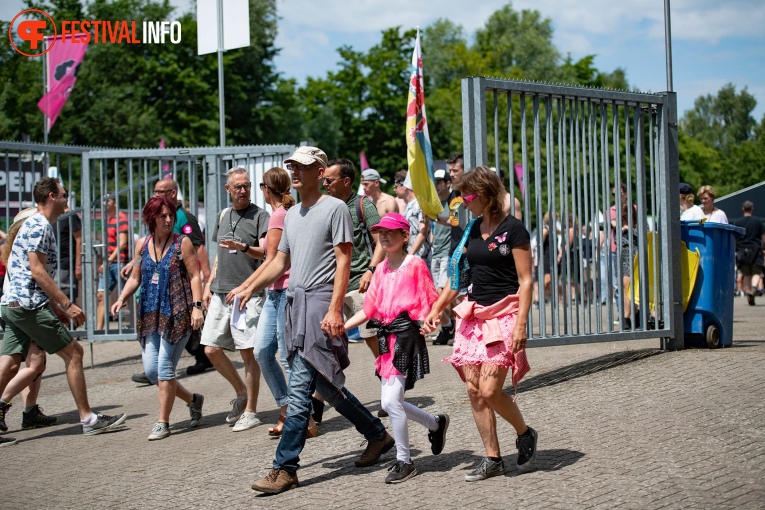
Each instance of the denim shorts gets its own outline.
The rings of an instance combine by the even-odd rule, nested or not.
[[[120,270],[125,266],[125,263],[109,263],[107,269],[106,264],[104,273],[100,273],[98,282],[97,291],[101,292],[105,290],[105,273],[108,273],[109,279],[109,284],[108,291],[112,292],[117,285],[118,279],[119,277],[122,281],[123,286],[126,280],[121,278],[119,274]]]
[[[145,338],[145,344],[142,350],[142,358],[145,374],[152,384],[156,384],[158,380],[164,381],[168,380],[172,380],[176,378],[176,368],[185,346],[190,337],[190,333],[175,344],[171,344],[156,331]]]

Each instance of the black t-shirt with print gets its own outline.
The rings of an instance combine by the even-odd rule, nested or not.
[[[516,267],[512,253],[512,249],[518,246],[530,243],[530,236],[523,223],[509,214],[486,240],[482,240],[480,230],[481,218],[474,223],[468,238],[467,247],[467,257],[470,268],[470,285],[468,289],[468,298],[483,306],[491,305],[510,295],[516,294],[519,286]]]

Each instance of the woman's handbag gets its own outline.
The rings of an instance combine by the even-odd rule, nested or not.
[[[464,250],[473,225],[477,219],[474,218],[468,222],[462,237],[453,254],[450,260],[450,288],[453,290],[459,290],[470,281],[470,268]]]

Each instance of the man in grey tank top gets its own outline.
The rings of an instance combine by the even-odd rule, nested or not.
[[[343,371],[349,364],[342,311],[344,298],[349,283],[353,232],[351,215],[345,203],[332,197],[322,195],[319,186],[328,162],[325,153],[316,147],[301,147],[285,162],[292,175],[292,185],[300,195],[301,203],[286,214],[283,234],[276,257],[257,271],[257,276],[247,291],[258,292],[280,277],[287,269],[291,268],[285,315],[285,335],[288,359],[291,366],[288,392],[289,404],[281,438],[271,472],[264,478],[251,484],[254,490],[272,494],[280,493],[298,486],[299,455],[304,447],[311,408],[311,396],[316,390],[342,415],[348,419],[368,442],[367,448],[356,462],[357,467],[371,466],[396,444],[378,418],[373,416],[344,386],[345,378]]]

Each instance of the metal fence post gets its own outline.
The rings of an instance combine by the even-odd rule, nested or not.
[[[684,348],[684,334],[682,292],[682,274],[680,269],[681,251],[681,240],[679,216],[679,162],[677,118],[677,95],[673,91],[663,94],[666,98],[660,128],[663,134],[660,138],[662,159],[666,162],[666,166],[660,174],[660,187],[668,190],[667,195],[661,194],[661,198],[666,198],[665,203],[660,203],[667,233],[667,248],[665,252],[669,255],[662,258],[664,273],[672,276],[668,281],[669,287],[667,295],[671,297],[671,304],[667,309],[671,337],[661,339],[661,349],[680,350]]]
[[[476,124],[475,118],[473,98],[474,90],[473,78],[464,78],[461,80],[462,94],[462,108],[463,130],[463,165],[466,170],[475,166],[475,148],[474,133]]]

